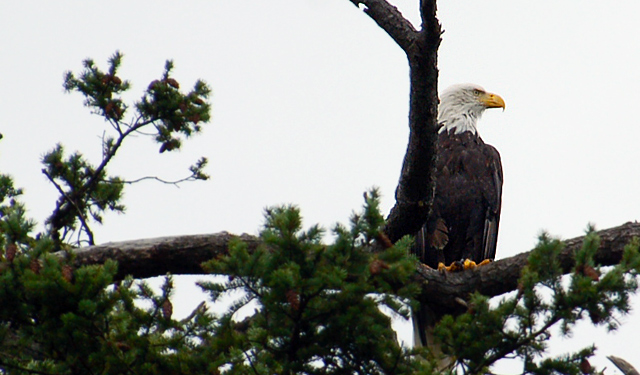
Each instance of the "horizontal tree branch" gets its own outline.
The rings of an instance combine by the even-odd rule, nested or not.
[[[231,239],[240,239],[248,244],[250,251],[255,249],[260,242],[259,238],[247,234],[235,235],[225,232],[212,234],[165,237],[118,242],[111,242],[99,245],[80,248],[75,250],[75,266],[102,264],[111,259],[118,262],[118,273],[115,280],[122,280],[125,276],[130,275],[135,278],[147,278],[164,275],[168,273],[177,275],[196,274],[207,274],[200,265],[205,261],[228,254],[228,246]]]
[[[422,295],[425,300],[436,303],[446,310],[454,308],[458,305],[460,298],[464,300],[472,293],[476,291],[491,298],[517,289],[517,284],[522,270],[527,264],[530,251],[496,261],[487,265],[468,271],[444,274],[423,265],[417,267],[418,278],[422,280]],[[629,222],[620,226],[598,231],[601,241],[600,246],[595,256],[595,264],[603,266],[617,265],[621,260],[624,248],[634,237],[640,237],[640,222]],[[570,273],[575,264],[574,255],[577,250],[581,248],[585,236],[581,236],[564,241],[565,247],[558,258],[564,273]]]
[[[228,244],[231,239],[237,238],[247,242],[250,251],[256,249],[260,242],[259,238],[248,234],[236,235],[223,232],[214,234],[168,237],[109,243],[76,249],[75,266],[102,264],[111,258],[119,263],[117,279],[121,281],[127,274],[137,278],[145,278],[164,275],[170,273],[175,275],[186,274],[207,274],[200,266],[205,261],[228,254]],[[496,296],[516,289],[521,270],[527,263],[529,251],[512,257],[499,260],[488,265],[464,272],[442,274],[425,266],[418,266],[417,279],[422,284],[423,296],[430,301],[437,301],[446,309],[457,305],[456,299],[466,299],[470,293],[477,291],[488,296]],[[620,226],[599,231],[601,243],[595,258],[597,264],[606,266],[619,263],[625,246],[635,237],[640,237],[640,223],[630,222]],[[570,272],[574,264],[573,254],[581,246],[584,236],[564,241],[566,245],[559,259],[565,272]]]

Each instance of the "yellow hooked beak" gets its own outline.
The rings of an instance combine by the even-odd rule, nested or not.
[[[503,99],[503,98],[496,94],[490,93],[482,93],[479,99],[482,104],[487,108],[501,108],[505,109],[505,103]]]

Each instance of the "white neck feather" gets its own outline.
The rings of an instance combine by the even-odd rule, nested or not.
[[[438,122],[440,126],[439,133],[448,132],[454,130],[456,134],[460,134],[468,131],[475,135],[478,135],[477,128],[477,121],[481,114],[476,114],[472,113],[465,113],[458,115],[454,117],[450,117],[445,119],[439,118]]]

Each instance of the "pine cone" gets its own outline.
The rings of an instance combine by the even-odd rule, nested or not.
[[[8,244],[5,250],[5,256],[6,260],[10,263],[12,263],[14,259],[17,252],[17,246],[13,243],[9,243],[11,244]]]
[[[160,83],[160,81],[156,80],[155,80],[151,82],[148,87],[148,90],[151,90],[156,89],[157,85],[161,84]]]
[[[31,260],[29,267],[33,273],[34,272],[35,274],[39,274],[41,270],[42,266],[39,260],[35,258]]]
[[[380,231],[379,231],[376,237],[376,240],[386,249],[392,248],[393,244],[389,238],[384,232]]]
[[[188,117],[188,120],[196,124],[201,120],[200,116],[198,114],[194,114],[194,115]]]
[[[576,270],[577,273],[581,274],[590,278],[594,281],[599,281],[600,272],[594,268],[588,265],[579,265]]]
[[[171,319],[173,311],[173,307],[172,304],[169,299],[167,299],[163,302],[162,307],[162,313],[164,318],[168,320],[169,319]]]
[[[188,103],[187,105],[186,101],[183,101],[179,103],[178,106],[181,112],[184,113],[186,112],[188,108]]]
[[[593,369],[589,362],[586,358],[583,358],[579,366],[580,371],[585,375],[588,375],[593,373]]]
[[[175,87],[173,88],[177,89],[179,88],[179,84],[176,80],[172,78],[169,78],[165,80],[166,83],[172,87]]]
[[[383,269],[388,269],[389,265],[385,262],[379,259],[375,259],[370,263],[369,270],[371,275],[377,275],[381,273]]]
[[[518,298],[522,297],[524,293],[524,284],[523,286],[522,282],[518,282],[517,287],[517,288],[518,293],[517,294]]]
[[[599,271],[594,268],[590,266],[585,266],[583,272],[585,276],[589,277],[594,281],[599,281],[599,277],[600,275]]]
[[[288,290],[286,294],[286,298],[287,300],[294,310],[298,310],[300,306],[300,299],[299,295],[296,291],[292,290]]]
[[[71,283],[73,280],[73,268],[69,265],[63,265],[61,269],[61,273],[63,278],[68,282]]]

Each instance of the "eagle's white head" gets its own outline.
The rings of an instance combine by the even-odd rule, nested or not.
[[[457,84],[450,87],[443,91],[440,97],[440,102],[438,110],[438,123],[440,127],[439,132],[447,132],[453,129],[458,134],[469,131],[477,135],[477,121],[482,115],[486,108],[505,108],[505,102],[499,95],[487,92],[480,86],[472,84]]]

